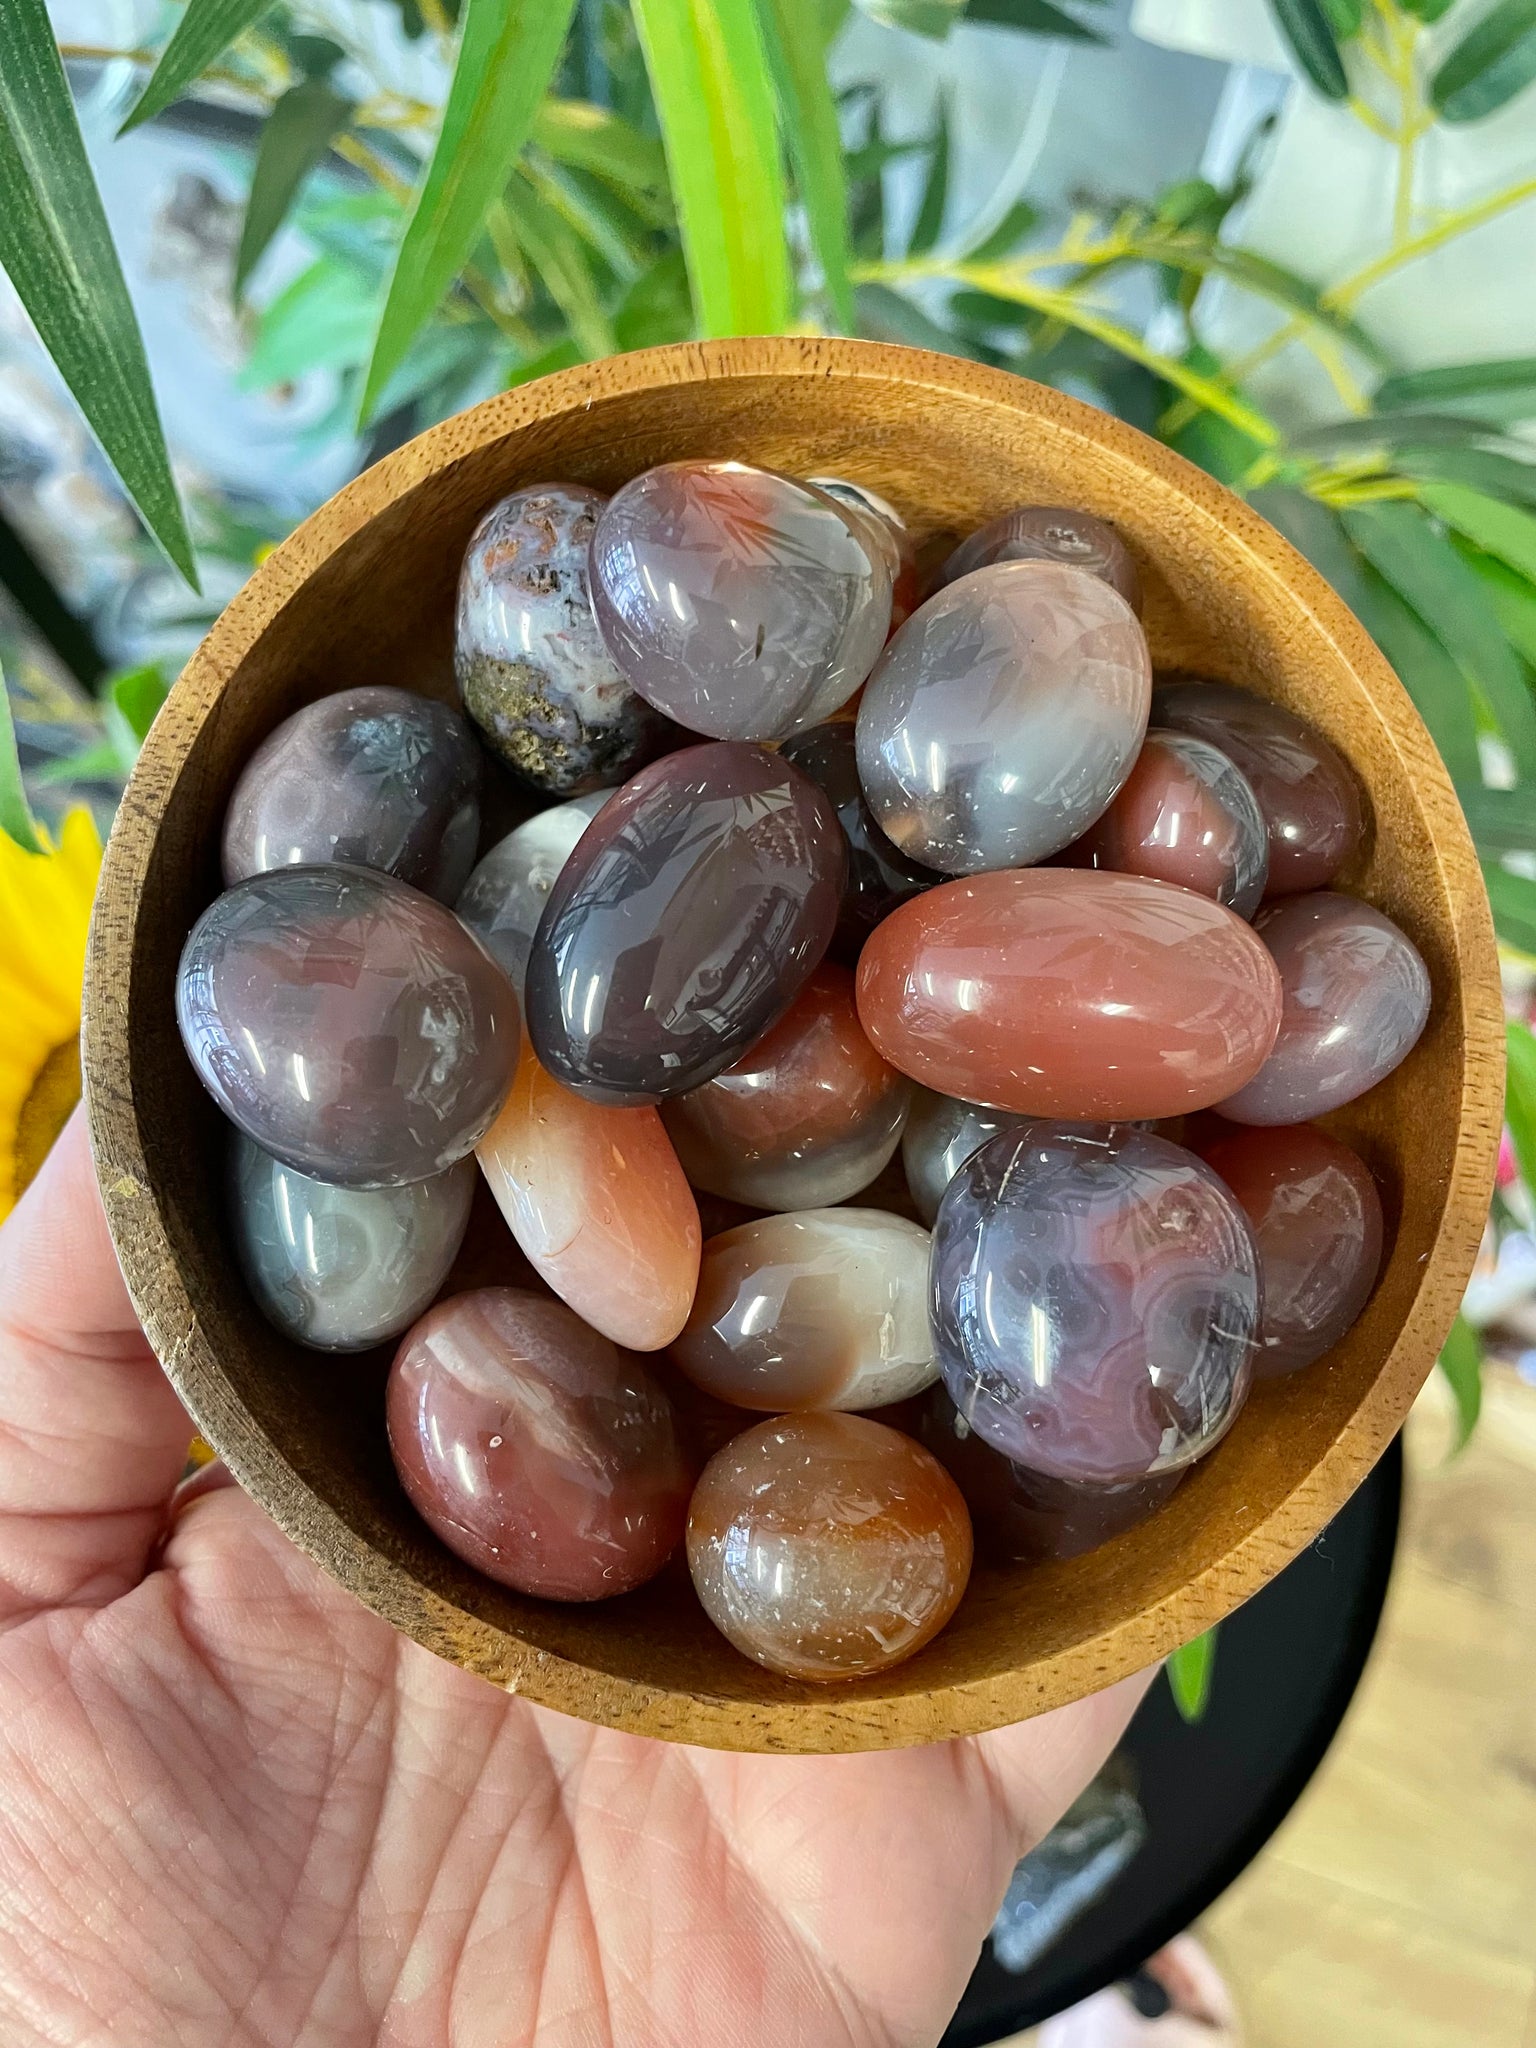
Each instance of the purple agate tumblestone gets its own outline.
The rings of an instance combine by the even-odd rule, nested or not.
[[[828,947],[836,924],[846,871],[845,841],[831,806],[816,784],[769,750],[745,743],[717,743],[676,752],[646,767],[609,801],[582,836],[558,877],[535,934],[526,981],[527,1023],[538,1059],[559,1082],[594,1101],[622,1107],[649,1104],[696,1088],[730,1066],[791,1006]]]
[[[1077,1484],[1118,1485],[1185,1466],[1210,1449],[1232,1423],[1248,1392],[1260,1312],[1258,1260],[1249,1224],[1232,1196],[1194,1154],[1142,1130],[1037,1121],[992,1138],[959,1169],[944,1196],[934,1228],[930,1300],[944,1381],[962,1417],[996,1449],[1040,1475]]]
[[[226,886],[285,866],[343,863],[385,871],[444,901],[452,901],[474,864],[480,821],[481,757],[465,719],[447,705],[393,687],[363,687],[332,694],[302,708],[276,728],[252,755],[236,785],[225,820],[222,854]]]
[[[182,950],[175,1002],[183,1041],[200,1078],[225,1114],[261,1148],[303,1173],[352,1188],[400,1185],[439,1173],[468,1153],[492,1122],[511,1083],[520,1041],[517,1001],[506,976],[448,909],[395,879],[359,867],[289,867],[244,881],[217,899],[200,917]]]
[[[1141,611],[1141,583],[1136,564],[1121,536],[1110,523],[1087,513],[1059,507],[1026,506],[1015,508],[991,520],[963,541],[948,557],[939,576],[942,587],[979,568],[1003,561],[1047,561],[1083,569],[1113,587],[1137,613]]]
[[[1392,1072],[1415,1046],[1428,1020],[1431,992],[1427,967],[1413,942],[1380,910],[1351,896],[1321,890],[1268,906],[1255,921],[1255,929],[1273,955],[1282,982],[1282,1013],[1279,1034],[1266,1062],[1246,1085],[1216,1106],[1224,1116],[1245,1125],[1282,1125],[1308,1121],[1360,1096]]]
[[[884,644],[890,617],[893,548],[872,514],[844,505],[804,482],[732,461],[679,461],[650,469],[619,489],[599,517],[591,548],[592,607],[607,648],[639,694],[687,729],[721,739],[777,739],[827,718],[861,685]]]

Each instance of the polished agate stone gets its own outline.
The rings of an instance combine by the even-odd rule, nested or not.
[[[865,687],[855,724],[859,776],[875,820],[907,857],[951,874],[1020,866],[1058,852],[1081,835],[1109,804],[1133,766],[1146,728],[1151,685],[1150,657],[1140,623],[1120,594],[1081,569],[1014,561],[979,570],[928,599],[894,638]]]
[[[452,901],[473,866],[480,826],[481,757],[465,720],[449,706],[394,687],[363,687],[331,694],[302,708],[276,728],[251,756],[236,785],[224,823],[222,856],[225,885],[286,866],[344,863],[385,871],[444,901]]]
[[[1240,917],[1251,917],[1262,899],[1268,868],[1268,831],[1252,789],[1230,759],[1208,743],[1189,734],[1153,728],[1149,733],[1128,779],[1098,822],[1059,857],[1064,864],[1141,874],[1195,890],[1233,909]]]
[[[611,1108],[588,1101],[555,1083],[525,1042],[510,1095],[477,1149],[480,1164],[519,1246],[541,1278],[587,1322],[615,1342],[635,1351],[659,1350],[678,1336],[693,1303],[702,1239],[695,1200],[655,1108]]]
[[[874,490],[838,477],[817,476],[806,481],[843,505],[863,512],[874,522],[876,533],[885,536],[889,550],[892,585],[890,632],[900,626],[921,601],[920,574],[916,548],[907,525],[891,503]]]
[[[742,1433],[711,1459],[696,1488],[688,1515],[687,1556],[695,1587],[709,1618],[741,1652],[773,1671],[799,1680],[836,1681],[886,1670],[920,1650],[949,1620],[964,1593],[972,1560],[972,1536],[964,1501],[944,1467],[912,1439],[869,1418],[841,1414],[781,1416]]]
[[[1218,1178],[1196,1156],[1146,1131],[1086,1127],[1039,1120],[993,1138],[962,1167],[945,1194],[933,1231],[931,1307],[944,1382],[960,1414],[993,1448],[1037,1473],[1072,1484],[1121,1485],[1186,1465],[1210,1450],[1234,1420],[1249,1390],[1260,1315],[1259,1259],[1246,1217]]]
[[[1144,1521],[1167,1500],[1186,1475],[1187,1467],[1158,1472],[1116,1486],[1073,1483],[1030,1470],[994,1450],[963,1418],[941,1382],[889,1418],[915,1436],[950,1472],[965,1499],[971,1518],[978,1556],[994,1563],[1038,1563],[1083,1555]]]
[[[631,1590],[656,1574],[677,1545],[685,1524],[692,1473],[667,1396],[641,1359],[617,1347],[558,1302],[513,1288],[493,1287],[455,1296],[428,1312],[402,1343],[389,1374],[386,1408],[390,1448],[402,1484],[413,1505],[448,1548],[487,1576],[518,1591],[560,1601],[592,1601]]]
[[[592,609],[609,650],[639,694],[684,727],[717,739],[776,739],[825,719],[862,684],[885,640],[890,616],[893,546],[878,520],[800,481],[731,461],[680,461],[650,469],[618,490],[598,519],[591,547]]]
[[[612,794],[604,790],[584,795],[537,813],[504,837],[475,867],[454,908],[502,967],[521,996],[534,934],[558,875],[589,824]]]
[[[1415,1046],[1428,1020],[1431,992],[1427,967],[1414,944],[1388,916],[1366,903],[1342,894],[1319,892],[1267,906],[1254,926],[1276,962],[1283,992],[1283,1011],[1273,1051],[1251,1081],[1216,1103],[1223,1115],[1243,1124],[1276,1125],[1308,1121],[1360,1096],[1393,1071]]]
[[[1383,1221],[1379,1193],[1368,1166],[1350,1147],[1310,1124],[1225,1131],[1199,1145],[1200,1154],[1237,1199],[1248,1218],[1258,1251],[1263,1288],[1263,1312],[1255,1370],[1257,1377],[1279,1377],[1300,1369],[1326,1353],[1355,1322],[1373,1291],[1383,1252]]]
[[[927,1308],[929,1232],[885,1210],[839,1207],[763,1217],[711,1239],[704,1247],[697,1298],[670,1357],[693,1383],[720,1399],[766,1411],[876,1408],[916,1393],[938,1376]]]
[[[817,1208],[841,1202],[870,1183],[893,1155],[900,1141],[911,1085],[875,1052],[858,1021],[852,972],[824,962],[789,1011],[738,1061],[705,1085],[665,1104],[662,1117],[687,1177],[697,1188],[756,1207],[776,1211]]]
[[[1328,741],[1304,719],[1241,688],[1225,683],[1180,678],[1160,685],[1153,700],[1153,724],[1189,732],[1227,754],[1248,781],[1264,816],[1269,835],[1268,896],[1285,896],[1325,887],[1358,849],[1365,833],[1361,794],[1352,771]]]
[[[915,1089],[902,1136],[902,1157],[906,1180],[913,1200],[925,1223],[931,1227],[946,1189],[960,1167],[988,1139],[1023,1122],[1023,1113],[992,1109],[920,1088]]]
[[[289,867],[242,882],[220,897],[201,915],[182,950],[175,1003],[183,1042],[199,1077],[224,1113],[262,1148],[305,1174],[351,1187],[389,1187],[438,1175],[471,1150],[490,1125],[511,1083],[520,1039],[517,999],[503,973],[447,908],[392,878],[357,867]]]
[[[249,1287],[264,1315],[285,1335],[316,1350],[359,1351],[400,1335],[422,1312],[440,1290],[465,1236],[475,1184],[473,1162],[462,1160],[442,1174],[399,1187],[355,1190],[316,1180],[269,1156],[242,1134],[234,1134],[228,1189],[234,1244]]]
[[[1058,563],[1083,570],[1110,585],[1138,614],[1141,609],[1141,581],[1135,561],[1117,530],[1109,523],[1087,513],[1059,507],[1027,506],[1013,509],[988,522],[957,547],[942,566],[940,585],[947,585],[980,568],[1004,561],[1032,561]]]
[[[590,605],[588,555],[597,517],[607,500],[602,494],[579,484],[545,483],[515,491],[484,515],[469,542],[459,583],[454,664],[466,710],[500,758],[536,787],[558,795],[574,794],[617,784],[662,747],[669,732],[666,722],[634,691],[603,643]]]
[[[936,871],[905,859],[871,816],[857,770],[855,728],[847,719],[819,725],[786,741],[778,751],[822,789],[835,809],[847,843],[848,859],[847,878],[832,948],[835,957],[852,966],[873,928],[899,903],[942,880]]]
[[[1208,1106],[1255,1076],[1274,1044],[1280,1016],[1280,979],[1267,948],[1233,912],[1191,892],[1138,876],[1079,870],[1051,869],[983,875],[946,884],[900,907],[877,929],[861,955],[856,996],[866,1034],[890,1063],[936,1092],[994,1108],[1091,1119],[1161,1118]]]
[[[624,1107],[650,1103],[696,1088],[735,1062],[793,1003],[833,937],[846,874],[845,842],[830,804],[809,778],[762,747],[724,742],[675,752],[641,771],[605,807],[579,842],[555,884],[535,937],[526,982],[527,1023],[539,1060],[559,1081],[594,1100]]]

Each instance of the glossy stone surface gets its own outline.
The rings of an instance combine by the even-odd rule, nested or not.
[[[1258,1257],[1248,1223],[1233,1197],[1196,1156],[1147,1132],[1066,1125],[1040,1120],[994,1138],[970,1159],[950,1184],[934,1227],[931,1307],[944,1381],[960,1414],[994,1449],[1050,1478],[1075,1484],[1119,1485],[1187,1465],[1213,1447],[1235,1418],[1250,1386],[1260,1311]]]
[[[860,1416],[819,1414],[779,1417],[741,1434],[711,1459],[695,1491],[688,1518],[687,1555],[695,1586],[709,1618],[741,1652],[773,1671],[802,1680],[837,1681],[885,1670],[916,1653],[944,1626],[960,1602],[969,1576],[973,1543],[965,1505],[953,1481],[935,1459],[907,1436]]]
[[[221,854],[225,886],[280,867],[340,862],[384,871],[451,903],[473,865],[480,828],[481,757],[465,720],[449,706],[393,687],[364,687],[331,694],[304,707],[278,726],[252,755],[238,780],[225,819]]]
[[[516,998],[505,976],[447,908],[392,878],[357,867],[284,868],[240,883],[217,899],[197,921],[182,952],[175,992],[183,1043],[200,1078],[226,1116],[267,1152],[317,1178],[355,1187],[389,1187],[439,1174],[470,1151],[489,1126],[510,1086],[520,1038]]]
[[[910,858],[951,874],[1020,866],[1056,853],[1080,836],[1105,808],[1130,772],[1145,733],[1151,687],[1151,662],[1140,623],[1119,593],[1082,570],[1039,563],[1001,563],[975,573],[931,597],[895,636],[864,689],[856,722],[858,771],[871,811],[890,839]]]
[[[916,608],[921,599],[920,576],[916,548],[909,529],[893,505],[881,495],[868,487],[838,477],[818,476],[806,480],[844,506],[854,508],[870,516],[889,538],[892,593],[889,631],[894,632]]]
[[[773,1211],[818,1208],[843,1201],[867,1185],[892,1157],[900,1140],[912,1085],[876,1054],[859,1024],[851,971],[825,962],[813,974],[795,1004],[739,1061],[702,1087],[667,1102],[662,1115],[682,1166],[692,1184],[732,1200]]]
[[[848,846],[847,879],[832,948],[835,957],[852,967],[871,931],[898,903],[937,884],[942,878],[935,870],[906,859],[887,837],[870,812],[858,775],[854,723],[845,719],[817,726],[786,741],[780,749],[781,758],[789,760],[822,789],[835,809]]]
[[[692,1474],[667,1396],[641,1359],[614,1346],[558,1302],[512,1288],[492,1287],[457,1296],[431,1310],[403,1341],[390,1371],[386,1405],[390,1449],[410,1502],[444,1543],[478,1570],[508,1587],[549,1599],[585,1602],[628,1591],[658,1572],[683,1534]]]
[[[1379,1193],[1369,1167],[1350,1147],[1311,1124],[1224,1131],[1199,1145],[1200,1154],[1236,1198],[1249,1219],[1258,1251],[1263,1287],[1263,1313],[1255,1371],[1258,1377],[1279,1377],[1303,1368],[1328,1351],[1356,1321],[1373,1291],[1383,1252],[1383,1221]]]
[[[902,1161],[910,1194],[925,1223],[931,1228],[946,1188],[962,1164],[991,1137],[1026,1120],[1023,1113],[995,1110],[920,1088],[915,1089],[902,1136]]]
[[[839,1207],[771,1216],[739,1226],[706,1242],[694,1307],[670,1357],[694,1384],[721,1399],[768,1412],[873,1408],[906,1398],[932,1383],[938,1371],[927,1313],[929,1232],[884,1210]]]
[[[580,484],[550,483],[531,486],[505,497],[482,518],[469,543],[461,575],[456,618],[455,667],[465,707],[495,752],[535,787],[561,796],[616,785],[665,744],[667,723],[632,688],[604,645],[589,603],[588,562],[591,539],[605,496]]]
[[[1216,1104],[1223,1115],[1243,1124],[1276,1125],[1308,1121],[1362,1095],[1393,1071],[1416,1045],[1428,1019],[1431,997],[1428,971],[1415,945],[1388,916],[1361,900],[1332,892],[1318,892],[1265,907],[1254,924],[1279,969],[1284,1007],[1272,1055],[1251,1081]]]
[[[557,878],[588,825],[612,794],[603,790],[572,799],[536,814],[499,841],[475,867],[455,905],[457,916],[470,927],[507,974],[521,997],[534,933]]]
[[[595,1100],[626,1107],[652,1103],[702,1085],[734,1062],[792,1005],[832,938],[846,875],[846,846],[831,805],[808,778],[764,748],[727,742],[675,752],[641,771],[606,805],[564,866],[535,936],[526,982],[527,1023],[539,1060],[558,1080]]]
[[[1209,742],[1231,758],[1253,789],[1269,832],[1268,896],[1284,896],[1325,887],[1357,850],[1365,833],[1363,798],[1352,771],[1328,741],[1305,720],[1238,687],[1226,683],[1181,679],[1161,684],[1154,694],[1152,723],[1185,731]]]
[[[1274,1043],[1280,1015],[1280,979],[1266,947],[1234,913],[1190,892],[1142,877],[1080,870],[1052,869],[984,875],[946,884],[900,907],[878,928],[861,955],[856,998],[866,1033],[887,1061],[939,1093],[1002,1109],[1099,1120],[1160,1118],[1211,1105],[1256,1074]]]
[[[1131,774],[1101,819],[1060,856],[1062,863],[1149,876],[1207,895],[1250,918],[1262,899],[1268,868],[1268,831],[1255,796],[1245,777],[1219,749],[1190,734],[1155,728],[1149,731]]]
[[[943,565],[939,582],[944,586],[982,567],[1005,561],[1053,562],[1081,569],[1110,585],[1138,614],[1141,609],[1141,579],[1133,557],[1114,525],[1087,513],[1059,507],[1027,506],[1012,509],[985,524],[957,547]]]
[[[865,679],[885,640],[889,623],[893,552],[874,515],[846,507],[806,483],[733,461],[681,461],[655,467],[620,488],[599,517],[591,548],[593,607],[603,639],[630,682],[648,701],[689,730],[724,739],[777,739],[827,718]]]
[[[1115,1486],[1075,1484],[1037,1473],[994,1450],[960,1415],[942,1382],[890,1418],[926,1446],[954,1477],[970,1512],[978,1556],[994,1563],[1037,1563],[1083,1555],[1147,1519],[1179,1486],[1188,1468],[1178,1468]]]
[[[401,1187],[367,1190],[340,1187],[313,1179],[274,1159],[238,1132],[233,1135],[229,1179],[230,1213],[235,1248],[250,1290],[269,1321],[295,1341],[326,1351],[358,1351],[398,1336],[426,1309],[444,1282],[465,1235],[475,1183],[474,1164],[464,1159],[441,1175]]]
[[[525,1042],[510,1095],[477,1149],[480,1164],[516,1240],[541,1278],[590,1325],[615,1342],[635,1351],[659,1350],[678,1335],[693,1303],[702,1239],[695,1200],[655,1108],[609,1108],[584,1100],[552,1080]]]

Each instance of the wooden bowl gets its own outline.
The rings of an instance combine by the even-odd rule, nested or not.
[[[1251,510],[1204,474],[1111,416],[1007,374],[936,354],[842,340],[758,339],[662,348],[560,373],[490,400],[407,444],[329,501],[264,563],[206,636],[154,726],[111,833],[94,923],[85,1003],[85,1084],[101,1189],[130,1292],[161,1361],[200,1429],[246,1489],[327,1572],[427,1648],[531,1700],[604,1725],[725,1748],[805,1752],[893,1747],[982,1731],[1066,1703],[1145,1666],[1216,1621],[1274,1575],[1334,1514],[1398,1430],[1451,1322],[1483,1228],[1501,1124],[1502,1021],[1493,936],[1478,866],[1450,784],[1419,717],[1375,646],[1325,581]],[[967,531],[1017,502],[1068,503],[1112,518],[1141,561],[1154,659],[1245,683],[1312,718],[1351,761],[1370,797],[1373,841],[1346,881],[1407,928],[1428,961],[1435,1001],[1425,1038],[1389,1081],[1331,1121],[1368,1157],[1383,1186],[1391,1251],[1369,1309],[1331,1356],[1295,1378],[1258,1387],[1230,1436],[1151,1521],[1090,1556],[1039,1568],[978,1569],[956,1619],[927,1650],[888,1674],[832,1688],[780,1680],[738,1655],[709,1625],[677,1567],[637,1593],[591,1607],[547,1604],[498,1588],[447,1553],[409,1509],[386,1454],[381,1355],[338,1361],[289,1345],[258,1315],[237,1273],[220,1210],[225,1130],[182,1053],[173,1016],[173,973],[187,928],[218,889],[219,824],[237,772],[266,732],[307,700],[352,684],[389,682],[448,697],[456,577],[471,527],[493,500],[517,485],[564,477],[611,489],[651,464],[683,456],[740,458],[795,473],[838,473],[873,485],[925,535]]]

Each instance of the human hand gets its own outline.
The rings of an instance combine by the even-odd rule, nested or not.
[[[1014,1863],[1086,1783],[1120,1733],[1142,1681],[985,1738],[845,1759],[735,1756],[609,1733],[516,1700],[406,1641],[324,1577],[216,1467],[179,1487],[191,1428],[136,1324],[113,1258],[78,1115],[0,1236],[0,1999],[6,2048],[364,2048],[798,2048],[881,2048],[935,2042],[951,2014]]]

